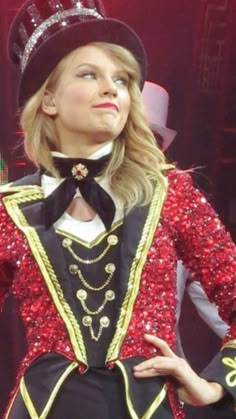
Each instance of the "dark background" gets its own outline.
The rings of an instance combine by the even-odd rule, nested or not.
[[[178,162],[181,167],[200,167],[196,180],[200,187],[205,189],[213,204],[236,240],[236,53],[236,2],[232,0],[104,0],[104,4],[110,16],[123,20],[132,26],[140,35],[147,51],[148,61],[148,79],[163,85],[170,92],[170,102],[168,126],[179,131],[176,140],[168,152],[169,159]],[[17,76],[11,69],[6,57],[6,42],[9,25],[17,9],[24,2],[17,0],[0,0],[0,151],[8,166],[10,180],[18,178],[32,170],[25,159],[21,149],[16,147],[19,139],[15,101]],[[16,313],[17,307],[9,297],[0,320],[0,418],[9,390],[13,386],[14,374],[21,356],[24,351],[23,331]],[[189,301],[186,297],[182,315],[181,327],[185,352],[194,367],[199,371],[205,366],[219,346],[219,341],[198,318]],[[188,418],[198,419],[213,418],[224,418],[223,414],[218,416],[207,409],[197,409],[188,412]]]

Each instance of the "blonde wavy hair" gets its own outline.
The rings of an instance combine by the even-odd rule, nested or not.
[[[101,176],[105,176],[109,179],[111,190],[125,208],[129,210],[135,206],[148,204],[152,198],[156,182],[160,182],[166,188],[165,171],[174,166],[167,163],[161,150],[157,147],[156,140],[143,113],[139,86],[140,82],[140,68],[133,55],[123,47],[111,43],[95,42],[90,44],[99,47],[120,64],[123,70],[127,72],[129,79],[128,87],[131,100],[130,112],[125,127],[119,136],[115,139],[111,159]],[[55,176],[59,176],[53,164],[51,150],[59,151],[55,124],[53,118],[45,114],[42,109],[42,100],[47,89],[53,91],[68,59],[75,52],[73,51],[62,59],[39,90],[30,98],[22,110],[20,122],[24,138],[24,146],[27,157],[37,166],[43,166]]]

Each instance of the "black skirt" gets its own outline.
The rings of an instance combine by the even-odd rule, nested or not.
[[[49,413],[47,419],[126,419],[130,419],[126,404],[124,390],[124,385],[122,382],[122,378],[118,370],[108,370],[104,368],[92,368],[83,375],[79,375],[78,371],[73,371],[66,380],[57,396]],[[21,395],[17,395],[8,419],[31,419],[26,409],[23,401]]]

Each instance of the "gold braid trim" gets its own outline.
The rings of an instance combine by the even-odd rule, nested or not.
[[[32,419],[46,419],[47,415],[48,415],[54,401],[62,385],[70,373],[78,366],[77,362],[74,362],[68,366],[57,382],[51,394],[43,411],[40,415],[38,415],[31,399],[25,383],[24,377],[22,377],[20,384],[20,392],[28,412],[31,418]]]
[[[129,380],[125,368],[122,363],[123,362],[117,361],[116,360],[116,365],[118,366],[121,371],[124,380],[125,386],[125,391],[126,401],[131,418],[134,419],[150,419],[156,410],[161,404],[165,398],[167,393],[167,387],[165,384],[162,388],[160,392],[155,398],[144,414],[141,418],[139,418],[136,412],[135,411],[133,404],[131,400],[129,386]]]
[[[162,207],[166,193],[166,187],[165,187],[158,183],[156,187],[154,195],[151,202],[148,214],[143,229],[140,241],[138,245],[135,257],[134,257],[130,272],[127,290],[121,309],[119,318],[117,323],[114,337],[107,352],[106,361],[107,362],[117,359],[131,318],[134,304],[138,293],[141,275],[144,264],[146,260],[146,256],[149,248],[152,242],[154,233],[158,224]]]
[[[31,419],[39,419],[39,415],[37,413],[30,397],[26,386],[25,383],[24,377],[22,377],[20,384],[20,392],[26,407]]]
[[[40,240],[36,231],[33,227],[29,225],[22,211],[19,207],[20,204],[42,199],[43,197],[42,191],[40,187],[31,188],[32,189],[23,190],[21,189],[19,193],[12,195],[5,196],[3,199],[7,211],[10,216],[16,225],[25,235],[27,239],[33,255],[36,260],[48,289],[52,297],[52,299],[60,315],[64,322],[68,332],[69,338],[77,360],[87,365],[87,360],[86,351],[80,328],[69,305],[65,299],[61,287]]]
[[[17,192],[21,192],[23,190],[25,191],[32,190],[32,185],[24,185],[14,186],[13,182],[10,183],[2,185],[0,185],[0,194],[8,194],[8,193],[12,194]],[[36,185],[33,187],[35,188],[34,190],[35,192],[35,189],[40,189],[40,187]]]
[[[221,349],[221,351],[227,348],[232,349],[236,349],[236,339],[228,341],[225,345],[224,343],[224,345]]]
[[[3,419],[8,419],[11,412],[12,407],[16,398],[18,394],[18,391],[16,391],[13,397],[12,398],[12,399],[8,408],[7,409],[6,413],[3,417]]]
[[[236,387],[236,356],[234,359],[230,357],[225,357],[222,359],[222,363],[232,369],[225,377],[225,381],[228,387]]]
[[[228,387],[232,388],[236,386],[236,357],[233,358],[233,357],[226,356],[222,358],[222,363],[232,369],[225,377],[225,381]],[[223,351],[225,349],[236,349],[236,339],[234,339],[229,341],[222,347],[221,351]],[[235,412],[236,410],[236,404],[235,406]]]

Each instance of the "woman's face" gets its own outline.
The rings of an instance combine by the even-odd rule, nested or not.
[[[54,116],[61,149],[69,142],[76,142],[90,145],[101,144],[117,137],[123,129],[126,123],[130,109],[130,96],[128,88],[128,74],[121,68],[120,64],[105,51],[97,46],[91,45],[78,48],[68,59],[60,75],[54,91],[46,93],[42,107],[44,112]]]

